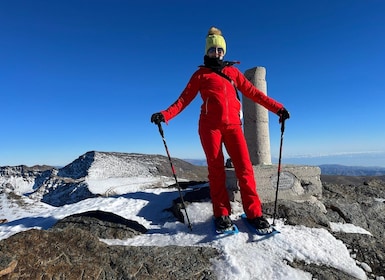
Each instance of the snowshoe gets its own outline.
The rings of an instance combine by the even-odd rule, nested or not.
[[[258,235],[264,236],[271,235],[278,233],[280,232],[272,226],[270,224],[263,216],[252,219],[247,218],[246,214],[242,214],[241,217],[247,223],[248,227],[252,230]]]
[[[229,216],[222,216],[214,219],[215,228],[216,234],[233,234],[238,233],[238,229],[236,225],[232,222]]]

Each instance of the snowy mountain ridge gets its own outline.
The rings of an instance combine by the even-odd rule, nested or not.
[[[112,152],[100,152],[92,151],[86,153],[68,165],[60,169],[58,175],[62,177],[69,177],[74,179],[78,179],[83,177],[87,177],[91,179],[104,179],[112,177],[152,177],[158,173],[157,165],[167,163],[164,159],[160,157],[140,154],[132,154]]]
[[[168,158],[164,156],[133,153],[103,152],[91,151],[82,155],[68,165],[58,169],[53,167],[41,166],[28,167],[24,166],[11,166],[0,167],[0,186],[3,191],[11,191],[19,195],[26,195],[35,200],[40,200],[54,206],[61,206],[65,204],[74,203],[87,198],[100,195],[107,196],[125,193],[128,189],[133,192],[151,187],[165,187],[175,183]],[[205,167],[198,167],[178,159],[172,159],[179,181],[204,180],[205,176]]]

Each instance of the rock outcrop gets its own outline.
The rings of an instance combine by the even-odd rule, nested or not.
[[[1,279],[107,279],[189,279],[193,277],[199,279],[216,279],[212,272],[210,260],[219,257],[219,253],[215,248],[193,246],[189,247],[171,246],[160,247],[140,246],[109,246],[98,239],[120,239],[131,238],[136,235],[145,233],[147,229],[136,222],[125,219],[115,214],[98,210],[81,213],[69,216],[59,221],[50,230],[38,230],[34,229],[18,233],[5,240],[0,241],[0,273]]]
[[[102,242],[92,233],[88,231],[71,227],[62,229],[38,230],[34,229],[16,234],[5,240],[0,241],[0,273],[1,279],[64,279],[68,280],[91,279],[102,279],[106,280],[121,279],[216,279],[210,268],[210,260],[219,257],[219,253],[214,248],[206,247],[190,247],[168,246],[164,247],[126,246],[109,246]]]

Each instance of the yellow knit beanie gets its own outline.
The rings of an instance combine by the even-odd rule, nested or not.
[[[210,47],[216,47],[223,48],[224,52],[224,56],[226,53],[226,42],[222,34],[221,30],[215,27],[211,27],[208,32],[206,39],[205,53],[206,55]]]

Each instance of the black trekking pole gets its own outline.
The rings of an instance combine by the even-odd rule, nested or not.
[[[170,164],[174,179],[175,179],[176,184],[179,194],[186,216],[188,222],[188,226],[192,232],[192,226],[189,219],[187,212],[186,206],[181,192],[181,189],[178,182],[175,171],[168,149],[164,135],[164,134],[161,123],[158,123],[159,132],[160,132],[165,148]]]
[[[279,183],[281,170],[281,166],[282,150],[284,134],[285,126],[285,119],[283,119],[281,123],[281,135],[280,140],[279,159],[278,164],[277,181],[275,197],[274,211],[273,218],[273,224],[271,225],[275,226],[275,221],[277,210],[277,203],[278,197]]]

